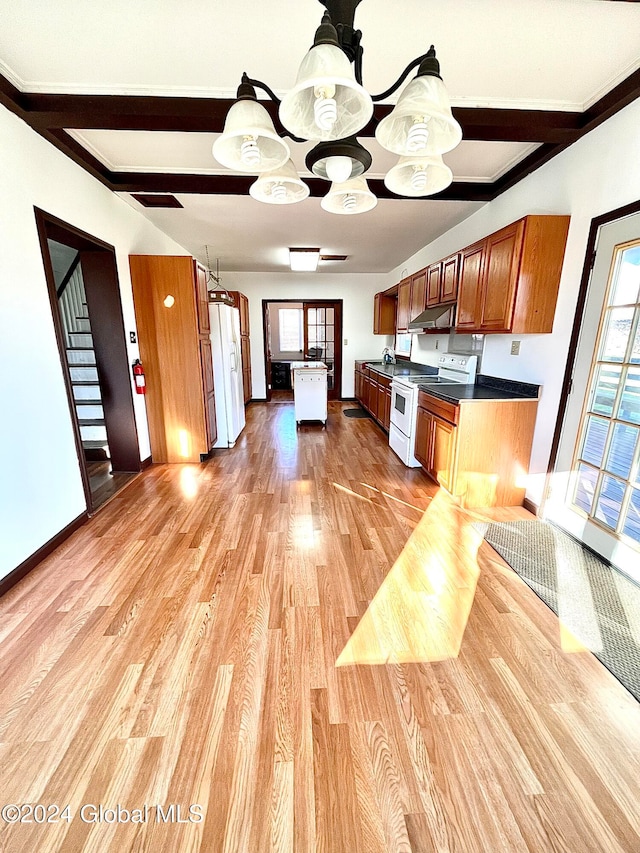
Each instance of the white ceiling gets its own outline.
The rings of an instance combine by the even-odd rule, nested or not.
[[[101,4],[77,0],[31,0],[27,3],[0,0],[0,71],[23,91],[61,93],[233,96],[243,70],[268,83],[280,96],[290,87],[324,10],[316,0],[272,0],[267,4],[253,0],[110,0]],[[453,105],[570,110],[584,110],[640,66],[640,4],[597,0],[444,0],[362,0],[354,24],[363,31],[365,86],[374,93],[389,87],[407,63],[434,43]],[[221,260],[222,269],[280,270],[287,246],[320,245],[325,252],[349,254],[351,260],[341,266],[325,265],[328,271],[387,271],[478,208],[478,203],[462,202],[382,200],[372,212],[351,218],[322,212],[318,198],[290,207],[274,207],[236,196],[177,195],[185,209],[149,211],[125,194],[125,199],[202,260],[206,243]],[[219,174],[223,171],[210,155],[214,134],[79,130],[73,135],[109,168],[117,171]],[[465,141],[446,157],[457,181],[492,182],[535,147],[516,143]],[[371,177],[382,176],[396,159],[369,140],[361,140],[374,156]],[[303,174],[307,145],[292,145],[294,160]]]

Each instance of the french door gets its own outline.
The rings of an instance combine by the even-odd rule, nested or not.
[[[577,353],[572,389],[564,420],[549,499],[544,514],[640,583],[640,213],[601,226]]]
[[[339,399],[341,395],[341,342],[342,330],[341,313],[342,303],[338,301],[303,302],[304,318],[304,352],[305,360],[316,360],[323,361],[327,366],[328,400],[334,400]]]

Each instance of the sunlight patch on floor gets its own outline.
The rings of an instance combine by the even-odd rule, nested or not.
[[[336,666],[438,661],[457,657],[473,602],[480,570],[476,558],[482,537],[462,516],[459,509],[441,489],[433,499],[337,660]]]

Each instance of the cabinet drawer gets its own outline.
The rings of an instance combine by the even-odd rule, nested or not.
[[[390,388],[391,382],[391,378],[385,375],[376,372],[372,374],[372,376],[378,384],[384,388]]]
[[[423,391],[419,391],[418,405],[424,409],[453,424],[457,424],[459,419],[459,406],[437,398]]]

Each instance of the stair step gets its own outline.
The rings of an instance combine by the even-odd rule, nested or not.
[[[96,362],[95,351],[91,349],[85,349],[83,350],[67,350],[67,361],[70,366],[81,366],[96,367]]]
[[[106,428],[104,425],[93,425],[87,426],[80,424],[80,433],[82,441],[103,441],[106,443],[107,439]]]
[[[81,426],[105,426],[105,422],[104,418],[90,419],[92,418],[84,418],[78,417],[78,424]]]
[[[74,366],[69,367],[72,382],[77,382],[90,381],[97,384],[99,382],[97,371],[95,366]]]

